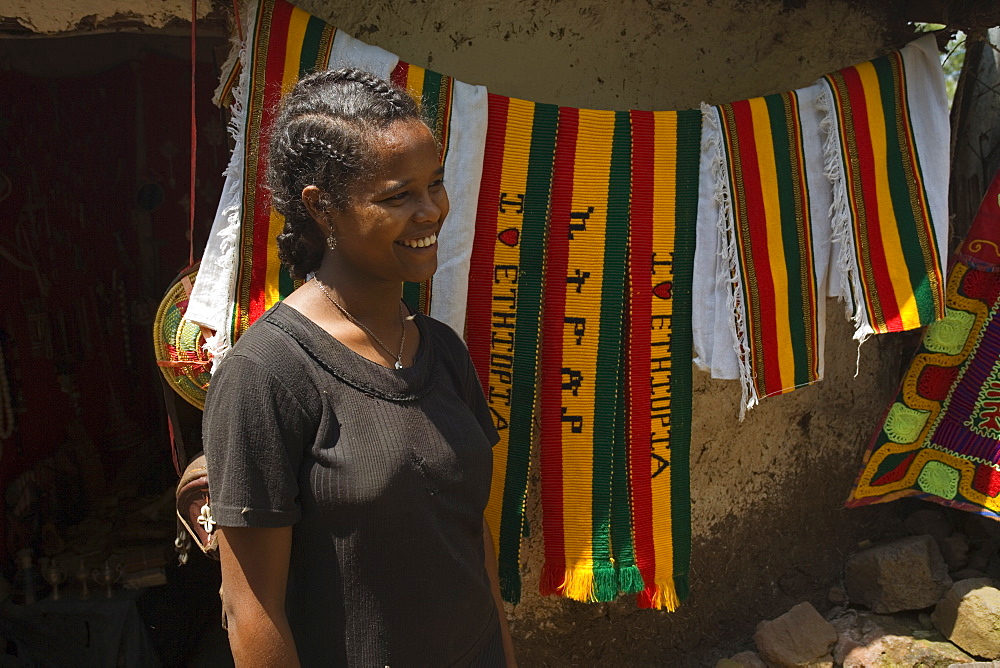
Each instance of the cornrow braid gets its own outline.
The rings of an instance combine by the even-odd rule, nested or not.
[[[277,238],[279,257],[295,276],[300,278],[317,269],[322,261],[325,239],[302,200],[302,191],[309,186],[316,186],[321,192],[320,205],[326,208],[343,209],[358,182],[374,171],[377,156],[370,141],[374,134],[394,122],[404,120],[423,120],[419,107],[407,92],[366,71],[358,69],[339,69],[317,72],[302,78],[285,98],[271,131],[267,177],[273,207],[286,218],[283,231]]]

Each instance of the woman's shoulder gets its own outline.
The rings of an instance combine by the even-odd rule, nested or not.
[[[217,377],[229,378],[249,374],[255,376],[272,376],[277,383],[284,384],[290,379],[295,379],[293,385],[298,386],[310,375],[313,364],[302,348],[301,341],[312,333],[298,319],[302,317],[292,308],[278,303],[250,325],[221,361],[213,375],[213,380]]]
[[[424,324],[424,328],[434,339],[436,344],[443,346],[446,350],[466,352],[467,347],[461,336],[450,326],[445,323],[430,316],[418,313],[416,317]]]

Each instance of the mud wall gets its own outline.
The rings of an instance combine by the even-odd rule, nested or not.
[[[739,386],[695,371],[691,485],[693,509],[692,593],[689,600],[675,613],[640,611],[627,599],[611,604],[588,605],[536,595],[541,559],[540,530],[529,539],[523,601],[510,611],[523,665],[708,665],[749,638],[758,619],[775,616],[805,598],[822,608],[845,547],[879,533],[892,507],[849,511],[841,507],[856,473],[864,445],[895,388],[912,334],[869,341],[858,354],[840,305],[830,304],[824,382],[765,402],[738,422]],[[872,58],[900,37],[901,26],[893,22],[883,4],[821,0],[719,2],[711,0],[640,0],[602,1],[509,0],[505,2],[421,0],[360,3],[343,0],[302,0],[299,5],[364,40],[388,48],[404,59],[511,96],[578,107],[660,109],[694,107],[701,101],[724,102],[803,86],[827,71]],[[20,16],[22,24],[39,31],[66,30],[88,16],[110,17],[125,10],[122,0],[33,4],[23,0],[2,0],[0,16]],[[172,18],[189,16],[190,6],[177,0],[131,0],[127,11],[151,25],[162,25]],[[529,507],[532,526],[541,527],[536,493]]]

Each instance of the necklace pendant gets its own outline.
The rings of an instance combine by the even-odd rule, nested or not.
[[[394,368],[398,370],[402,369],[403,367],[401,361],[397,360],[394,365]]]

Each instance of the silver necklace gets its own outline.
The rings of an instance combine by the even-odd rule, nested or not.
[[[395,358],[394,368],[398,370],[404,368],[401,361],[405,344],[405,335],[406,331],[405,322],[405,318],[402,313],[402,303],[399,304],[402,334],[398,353],[394,354],[371,330],[351,314],[338,302],[333,297],[322,282],[314,280],[326,297],[346,318],[365,332],[391,357]]]

